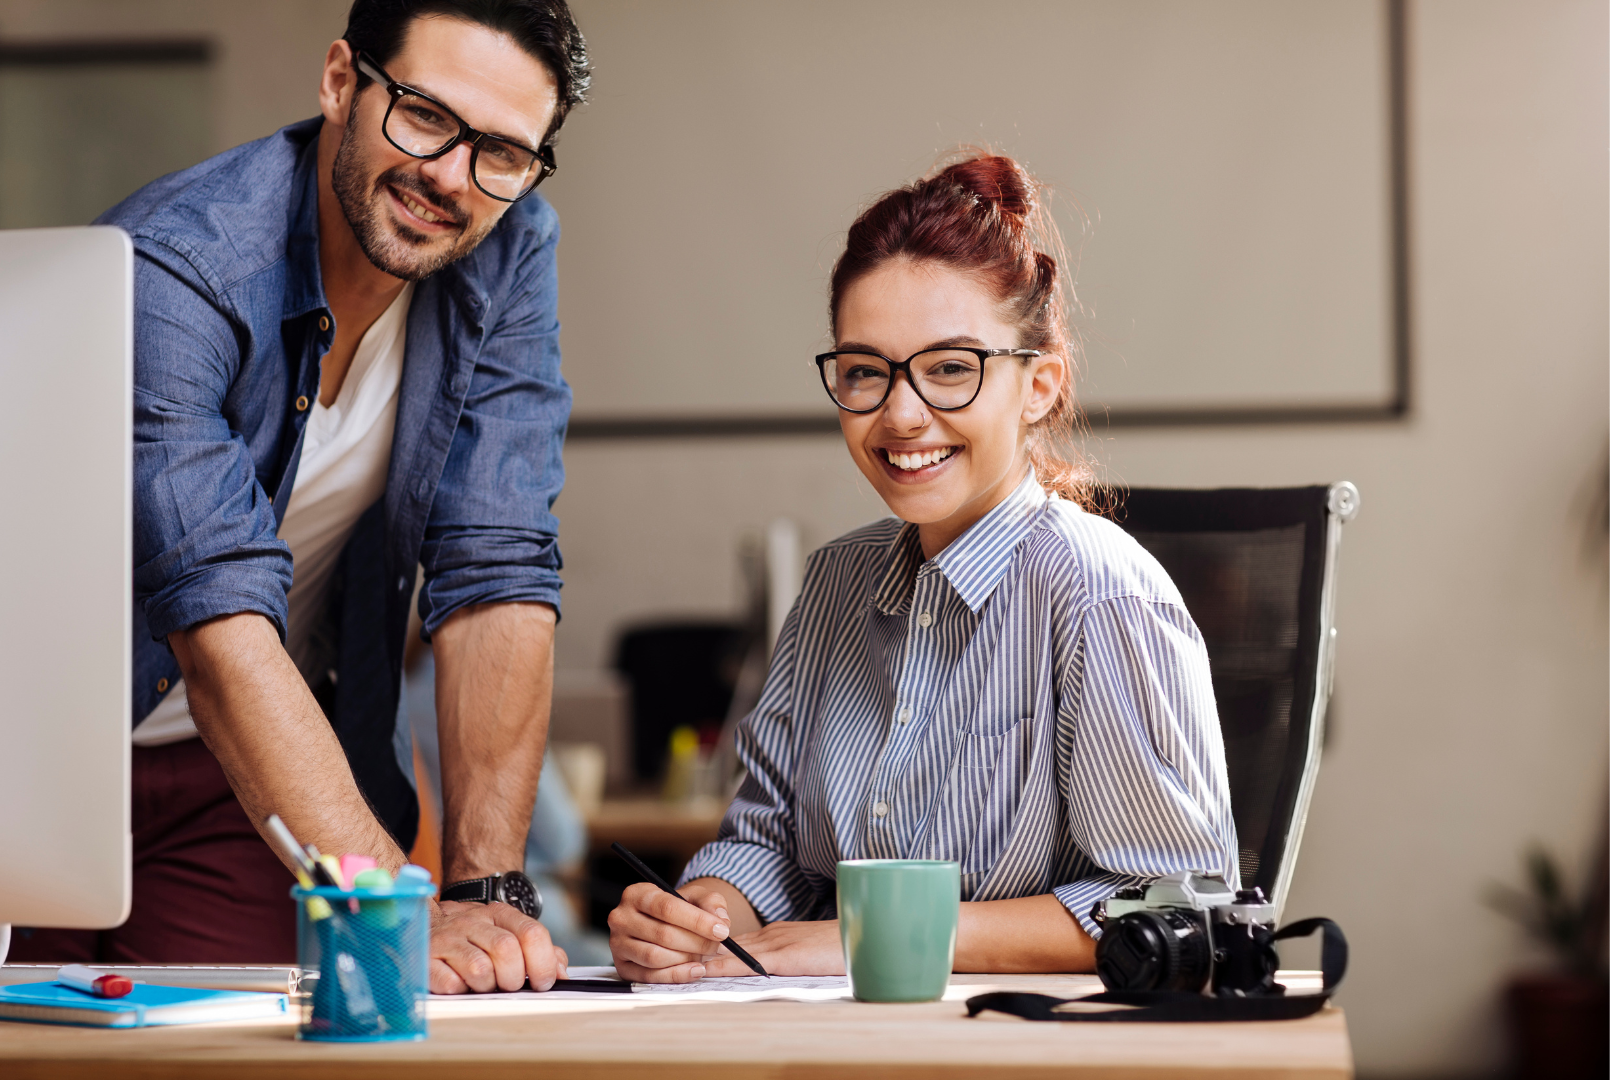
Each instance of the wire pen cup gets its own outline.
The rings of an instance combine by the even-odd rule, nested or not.
[[[348,1042],[405,1041],[424,1039],[427,1035],[426,1004],[428,997],[429,933],[429,900],[436,892],[434,884],[399,881],[389,890],[292,887],[291,895],[298,905],[298,960],[304,974],[297,1002],[300,1007],[299,1039]]]

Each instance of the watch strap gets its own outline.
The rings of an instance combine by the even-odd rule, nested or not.
[[[445,887],[440,894],[440,899],[444,901],[491,903],[496,897],[497,884],[501,874],[452,883]]]

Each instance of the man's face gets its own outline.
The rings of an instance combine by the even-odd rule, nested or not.
[[[470,170],[472,147],[463,143],[438,159],[420,160],[401,152],[387,140],[381,129],[389,100],[384,88],[372,82],[354,97],[335,159],[332,178],[336,197],[366,256],[377,268],[400,279],[421,280],[473,250],[512,204],[488,197],[473,181]],[[540,147],[557,105],[557,82],[547,68],[507,36],[480,25],[449,17],[420,17],[412,23],[401,51],[383,65],[388,75],[448,106],[472,127],[533,149]]]

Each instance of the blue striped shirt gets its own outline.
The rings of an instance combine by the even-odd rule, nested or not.
[[[695,855],[682,878],[718,877],[739,889],[764,921],[833,918],[836,861],[863,858],[924,858],[959,862],[964,902],[1054,893],[1095,937],[1090,907],[1122,887],[1183,869],[1220,873],[1238,885],[1235,838],[1222,742],[1204,642],[1173,584],[1156,561],[1118,526],[1045,493],[1032,477],[933,559],[924,561],[915,525],[891,518],[863,527],[817,550],[808,561],[803,589],[780,634],[761,700],[738,729],[738,751],[748,773],[714,841]]]

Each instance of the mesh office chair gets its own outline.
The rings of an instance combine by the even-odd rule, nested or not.
[[[1356,515],[1360,496],[1351,482],[1289,489],[1131,490],[1116,516],[1120,524],[1157,558],[1177,585],[1206,642],[1224,739],[1243,887],[1260,886],[1280,913],[1288,893],[1319,764],[1326,706],[1331,692],[1336,635],[1333,623],[1336,561],[1342,525]]]

